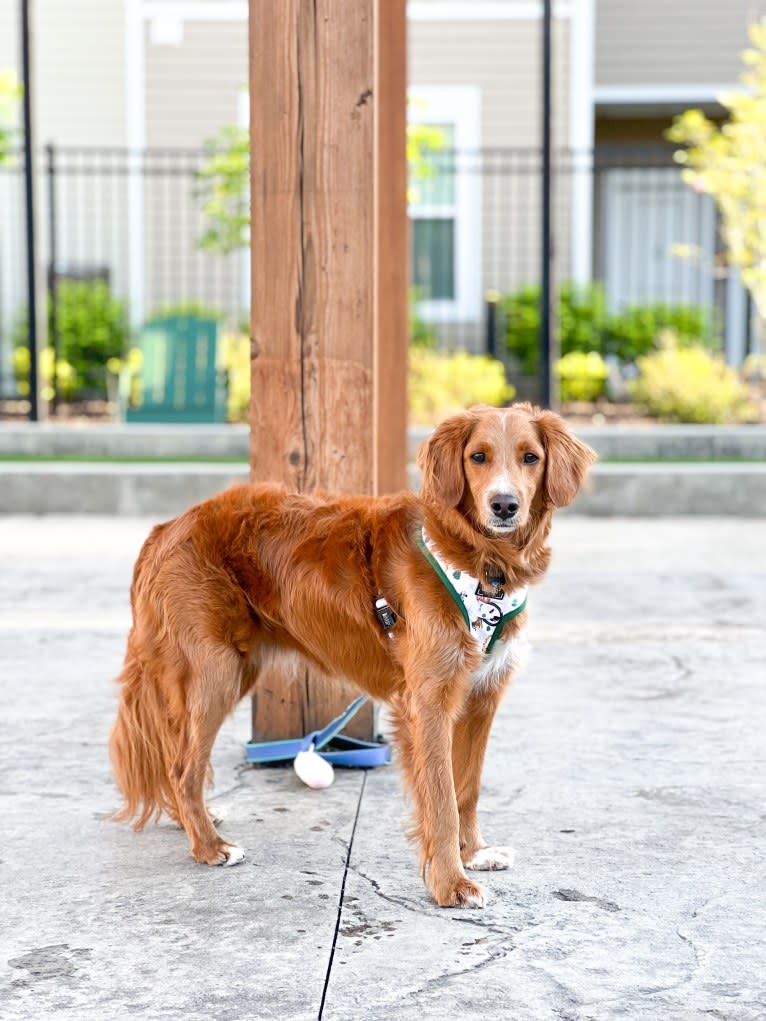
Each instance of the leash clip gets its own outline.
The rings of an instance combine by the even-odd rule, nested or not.
[[[392,631],[398,619],[396,614],[384,598],[381,596],[375,600],[375,612],[380,624],[390,639],[394,638]]]

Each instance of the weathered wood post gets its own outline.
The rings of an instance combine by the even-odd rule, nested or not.
[[[254,481],[277,480],[293,490],[369,494],[395,490],[406,485],[407,230],[406,209],[406,0],[250,0],[250,66],[252,245],[252,325],[251,477]],[[296,736],[329,722],[350,700],[331,691],[309,673],[302,684],[288,685],[279,674],[264,679],[253,702],[253,740]],[[351,732],[363,737],[372,735],[372,710],[358,716]]]

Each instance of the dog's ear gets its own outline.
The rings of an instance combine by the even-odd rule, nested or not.
[[[419,450],[417,462],[423,473],[421,496],[425,501],[441,503],[449,507],[456,507],[463,497],[465,478],[463,466],[463,452],[475,422],[475,416],[470,412],[462,412],[447,419],[440,424]]]
[[[562,418],[554,412],[542,410],[536,419],[541,431],[546,451],[546,460],[544,486],[546,500],[555,507],[564,507],[570,505],[575,499],[589,467],[597,458],[596,452],[574,436]]]

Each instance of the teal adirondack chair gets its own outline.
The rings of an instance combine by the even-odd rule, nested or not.
[[[142,400],[140,406],[127,409],[126,418],[127,422],[162,422],[191,423],[224,422],[226,417],[226,391],[225,374],[217,368],[218,322],[191,316],[170,316],[146,322],[138,344],[144,357],[140,373]]]

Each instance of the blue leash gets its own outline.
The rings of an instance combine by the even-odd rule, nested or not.
[[[327,762],[340,766],[371,768],[390,762],[390,747],[386,744],[364,741],[340,735],[345,726],[368,699],[364,696],[358,696],[345,711],[322,729],[306,734],[303,738],[260,742],[247,742],[245,746],[246,761],[252,763],[265,763],[292,760],[300,753],[312,747]],[[323,747],[334,740],[334,750],[320,751]]]

